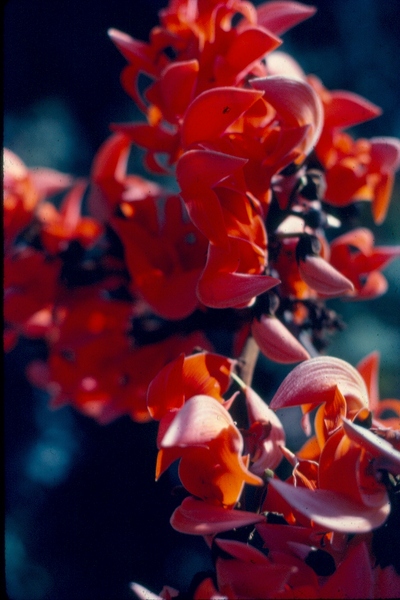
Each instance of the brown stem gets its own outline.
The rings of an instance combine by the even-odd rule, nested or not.
[[[246,385],[251,386],[252,381],[255,368],[259,353],[259,348],[255,340],[252,336],[249,336],[246,342],[240,357],[238,361],[238,373],[240,377]]]

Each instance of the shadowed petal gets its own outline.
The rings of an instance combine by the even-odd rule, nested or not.
[[[347,435],[350,439],[373,455],[377,460],[377,468],[382,468],[387,470],[396,475],[400,474],[400,452],[395,449],[390,443],[366,429],[357,425],[349,420],[344,418],[343,421],[343,427]]]
[[[367,507],[351,500],[342,494],[326,490],[313,490],[297,487],[276,479],[270,479],[269,483],[293,509],[309,519],[317,525],[330,531],[336,531],[344,533],[366,533],[382,525],[386,520],[390,512],[390,502],[386,502],[379,507]]]
[[[319,598],[351,598],[358,599],[380,597],[373,594],[373,579],[371,565],[367,547],[364,541],[350,549],[345,557],[328,581],[320,590],[320,594]]]
[[[180,532],[195,535],[202,535],[215,534],[255,523],[259,523],[265,521],[265,516],[258,514],[249,512],[230,509],[226,509],[220,506],[212,505],[192,497],[184,498],[182,503],[174,512],[171,517],[170,522],[173,528]]]
[[[130,585],[130,589],[134,592],[139,599],[140,600],[162,600],[164,599],[160,596],[150,591],[146,588],[138,583],[132,582]]]
[[[283,457],[281,448],[285,443],[286,439],[283,427],[278,417],[252,388],[246,386],[245,392],[247,410],[250,426],[254,425],[261,426],[261,436],[257,439],[256,433],[257,429],[254,433],[256,437],[255,446],[255,450],[252,454],[253,463],[249,469],[261,477],[266,469],[275,469],[280,463]],[[266,426],[266,436],[262,430],[262,426]],[[252,428],[251,426],[249,432],[251,436]]]
[[[183,115],[192,99],[199,69],[199,65],[197,60],[189,60],[172,63],[165,68],[159,81],[162,106],[164,115],[172,121]]]
[[[276,597],[290,577],[297,569],[291,565],[276,564],[258,550],[248,545],[237,541],[218,539],[214,543],[224,551],[220,557],[217,553],[216,566],[218,586],[221,591],[228,591],[233,590],[236,598],[248,599],[259,598],[267,599]]]
[[[165,366],[152,381],[149,386],[147,394],[147,407],[152,418],[159,420],[169,411],[175,409],[180,409],[184,402],[182,371],[184,360],[184,354],[181,354],[178,358]]]
[[[199,195],[198,189],[199,187],[203,190],[214,187],[245,164],[248,160],[209,150],[189,150],[183,154],[178,163],[177,168],[177,178],[184,197],[188,196]]]
[[[289,527],[286,525],[266,523],[261,523],[256,525],[257,530],[264,542],[267,548],[275,550],[288,551],[288,542],[294,542],[303,544],[312,545],[316,542],[318,535],[313,528],[292,525]],[[322,537],[323,532],[321,532]]]

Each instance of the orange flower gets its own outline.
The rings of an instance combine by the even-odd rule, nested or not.
[[[319,94],[324,105],[325,115],[324,129],[316,148],[316,153],[326,170],[326,201],[336,206],[345,206],[357,200],[372,201],[372,213],[375,223],[380,224],[385,219],[394,183],[394,174],[400,165],[400,142],[395,138],[387,137],[373,138],[369,140],[361,139],[354,141],[352,137],[341,130],[381,115],[380,109],[360,96],[345,91],[328,92],[316,77],[308,77],[309,81]]]
[[[364,228],[357,228],[333,240],[330,246],[330,263],[352,282],[354,286],[353,294],[346,296],[346,300],[353,298],[358,300],[371,299],[383,294],[387,289],[387,281],[380,271],[396,258],[400,256],[400,247],[392,246],[374,247],[374,238],[372,232]]]
[[[247,469],[247,461],[242,457],[243,447],[243,439],[226,409],[213,397],[198,394],[188,399],[180,410],[175,415],[159,442],[161,449],[168,451],[163,456],[175,460],[180,457],[179,476],[183,485],[191,494],[210,503],[231,509],[239,499],[244,483],[261,486],[262,480]]]
[[[390,504],[386,489],[377,473],[379,469],[386,469],[393,473],[400,472],[400,454],[391,444],[351,421],[358,419],[364,421],[368,415],[369,402],[367,389],[363,379],[353,367],[341,360],[330,357],[318,357],[300,364],[285,379],[271,402],[271,407],[275,409],[287,406],[301,405],[305,413],[320,404],[315,417],[315,438],[306,444],[293,460],[295,465],[294,474],[304,459],[317,461],[317,477],[307,482],[309,475],[303,470],[302,479],[306,486],[271,479],[269,484],[274,492],[266,504],[267,510],[280,505],[276,494],[284,499],[285,512],[291,507],[295,518],[306,519],[320,527],[325,527],[329,530],[343,532],[367,532],[381,525],[386,519],[390,511]]]
[[[193,396],[201,394],[215,398],[218,402],[223,403],[223,395],[228,389],[230,382],[230,373],[234,365],[233,361],[220,355],[207,352],[200,352],[189,356],[181,355],[164,367],[152,381],[148,391],[148,410],[153,419],[160,420],[171,411],[175,412],[183,407],[186,400]]]

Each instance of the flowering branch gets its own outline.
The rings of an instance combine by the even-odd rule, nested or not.
[[[400,158],[400,142],[394,138],[353,139],[346,129],[379,115],[381,109],[352,92],[328,91],[317,77],[305,74],[295,60],[278,50],[283,32],[313,15],[315,8],[291,1],[270,1],[257,7],[242,0],[171,0],[145,43],[112,28],[108,34],[127,62],[121,77],[122,86],[144,114],[145,122],[112,124],[112,133],[96,154],[87,180],[48,170],[31,171],[10,150],[5,150],[5,345],[9,351],[21,336],[45,341],[49,358],[28,365],[29,380],[49,393],[53,407],[67,403],[104,424],[126,413],[139,422],[158,420],[156,480],[175,462],[186,496],[171,516],[171,526],[183,533],[203,536],[215,555],[215,573],[197,582],[194,598],[333,598],[339,591],[347,597],[382,597],[400,590],[400,576],[392,565],[381,564],[375,545],[375,533],[398,511],[400,400],[378,400],[378,355],[369,355],[357,368],[338,358],[321,355],[330,333],[341,328],[341,320],[326,304],[327,299],[364,300],[384,294],[388,284],[380,271],[400,254],[399,247],[374,246],[373,234],[361,224],[354,228],[342,209],[360,201],[370,203],[373,220],[378,224],[385,219]],[[251,386],[259,352],[275,363],[297,364],[277,389],[269,407]],[[275,411],[300,405],[307,440],[301,448],[287,448],[285,430]],[[131,146],[144,148],[144,166],[155,175],[168,174],[178,182],[179,194],[127,171]],[[167,586],[157,597],[135,582],[131,589],[140,598],[173,598],[180,594]],[[145,89],[138,82],[143,73],[151,80]],[[236,531],[251,526],[252,532],[239,538]],[[392,418],[384,419],[384,407],[391,409]],[[64,193],[61,205],[53,200],[58,193]],[[248,494],[249,485],[259,489],[259,494]]]

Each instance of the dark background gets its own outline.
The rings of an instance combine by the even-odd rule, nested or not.
[[[211,567],[203,541],[174,533],[167,522],[179,500],[169,492],[177,480],[173,472],[154,484],[155,444],[155,425],[137,425],[124,417],[103,428],[67,407],[54,412],[47,409],[47,398],[29,386],[24,377],[25,364],[38,353],[36,344],[23,342],[5,358],[6,542],[7,593],[11,600],[122,600],[133,597],[127,584],[134,579],[158,592],[164,583],[185,589],[196,571]],[[4,144],[21,156],[28,166],[47,166],[87,176],[92,156],[108,134],[108,123],[141,118],[119,84],[119,73],[125,63],[106,35],[111,26],[144,40],[157,19],[157,12],[166,2],[128,0],[8,0],[4,12]],[[358,136],[400,135],[400,2],[396,0],[319,0],[312,3],[319,8],[317,15],[284,36],[284,49],[294,54],[306,71],[320,75],[327,87],[353,90],[384,108],[384,116],[357,128]],[[334,339],[329,352],[355,363],[375,348],[382,352],[381,397],[400,395],[398,365],[400,353],[399,324],[400,275],[398,262],[386,271],[391,291],[381,299],[361,304],[333,303],[348,323],[348,329]],[[387,221],[381,228],[372,227],[380,244],[400,243],[400,201],[397,187]],[[268,400],[288,369],[277,368],[261,358],[256,379],[258,388]]]

